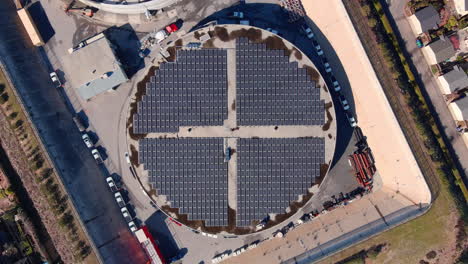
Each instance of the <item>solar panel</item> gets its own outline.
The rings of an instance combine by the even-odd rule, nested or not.
[[[140,150],[147,146],[152,146],[152,151],[140,151],[141,160],[146,160],[145,167],[149,169],[149,174],[155,176],[149,178],[150,183],[157,188],[159,193],[168,197],[168,200],[172,201],[172,206],[179,208],[184,212],[188,214],[189,219],[196,220],[206,220],[206,226],[217,225],[227,226],[227,206],[215,208],[208,201],[212,200],[227,203],[227,166],[224,165],[223,151],[224,147],[224,140],[221,138],[196,138],[174,139],[156,139],[153,138],[140,140]],[[213,188],[215,184],[221,188]],[[210,178],[206,175],[211,175]]]
[[[242,194],[246,192],[246,195],[238,195],[237,213],[237,226],[249,226],[253,220],[261,220],[269,213],[283,213],[292,201],[297,199],[299,195],[306,194],[309,187],[319,176],[320,171],[317,169],[324,160],[324,138],[290,139],[279,138],[269,139],[245,139],[243,138],[238,140],[237,145],[237,193]],[[309,162],[303,157],[319,158],[313,162]],[[273,166],[268,162],[273,160]],[[259,207],[264,208],[259,211]],[[295,177],[293,181],[291,177]]]
[[[168,132],[177,132],[179,126],[184,126],[223,125],[223,121],[227,118],[227,110],[224,110],[223,115],[212,115],[208,118],[201,114],[205,112],[205,109],[226,109],[227,103],[227,70],[225,67],[216,69],[216,76],[225,81],[222,83],[218,83],[217,78],[213,78],[213,64],[214,60],[213,56],[225,63],[227,62],[227,54],[226,50],[202,50],[178,51],[176,61],[162,64],[155,74],[146,85],[146,92],[142,99],[142,102],[138,102],[137,113],[135,119],[147,121],[150,116],[162,117],[166,118],[158,120],[150,125],[146,122],[134,122],[133,129],[134,133]],[[206,100],[207,95],[220,94],[219,100]],[[158,102],[153,105],[155,106],[145,103],[149,101]],[[193,115],[183,115],[179,113],[193,113]],[[171,120],[174,122],[157,122]],[[190,72],[190,76],[186,75]]]

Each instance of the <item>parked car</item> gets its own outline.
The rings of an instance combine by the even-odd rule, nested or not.
[[[318,55],[321,56],[324,54],[323,49],[322,51],[321,47],[318,42],[314,39],[313,41],[312,39],[312,42]]]
[[[132,221],[132,219],[133,219],[128,210],[126,207],[122,207],[124,208],[121,208],[121,212],[123,216],[127,222],[128,223]]]
[[[115,182],[112,177],[108,177],[107,176],[106,181],[110,189],[114,192],[118,190],[118,188],[116,184],[115,183]]]
[[[82,136],[82,138],[85,144],[88,148],[92,148],[93,146],[93,144],[88,134],[84,133]]]
[[[175,32],[180,29],[178,27],[175,23],[173,23],[171,24],[166,26],[165,29],[168,34],[170,34]]]
[[[339,98],[341,103],[344,110],[346,111],[350,109],[350,107],[348,103],[346,98],[342,95],[339,95]]]
[[[327,73],[331,73],[332,70],[330,65],[327,59],[328,58],[322,57],[322,63],[325,69],[325,70]]]
[[[50,77],[56,88],[58,88],[62,86],[62,84],[59,79],[57,74],[55,73],[57,72],[51,72],[50,75]]]
[[[130,221],[128,224],[129,227],[132,232],[136,232],[138,229],[135,223],[133,222],[135,221]]]
[[[243,19],[244,17],[244,13],[242,12],[235,12],[231,13],[230,17],[233,18]]]
[[[346,112],[345,114],[347,119],[348,119],[350,126],[354,128],[355,127],[357,126],[357,122],[353,115],[350,113]]]
[[[86,129],[84,125],[78,115],[77,115],[73,117],[73,120],[76,126],[80,132],[82,132],[86,130]]]
[[[119,206],[120,207],[125,207],[126,204],[124,199],[123,198],[122,194],[119,192],[115,192],[114,195],[115,199]]]
[[[339,92],[341,89],[339,82],[337,81],[334,75],[331,75],[330,78],[335,92]]]
[[[125,155],[125,159],[128,164],[132,164],[131,163],[130,157],[128,152],[125,152],[124,157]]]
[[[271,28],[267,28],[267,32],[268,31],[274,34],[278,34],[280,33],[276,30]]]
[[[93,149],[91,152],[94,158],[98,164],[102,164],[103,162],[102,158],[98,150],[97,149]]]
[[[303,31],[307,37],[307,38],[312,39],[314,38],[314,34],[311,28],[305,24],[304,23],[301,27]]]

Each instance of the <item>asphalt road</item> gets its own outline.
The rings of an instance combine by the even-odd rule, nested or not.
[[[408,0],[390,0],[389,10],[398,28],[401,37],[405,43],[404,47],[409,55],[414,66],[418,73],[417,77],[425,90],[433,106],[439,120],[443,128],[443,132],[450,143],[457,160],[462,170],[462,176],[467,183],[468,181],[468,150],[460,134],[456,131],[455,124],[445,101],[437,83],[431,72],[430,68],[425,59],[421,50],[416,46],[415,39],[415,35],[411,29],[410,25],[404,14],[403,9]]]
[[[87,229],[103,259],[107,263],[143,263],[146,258],[143,251],[125,223],[115,202],[104,180],[105,169],[95,163],[90,153],[81,140],[81,136],[72,120],[72,116],[62,98],[59,90],[54,88],[49,78],[49,72],[48,63],[40,48],[33,47],[16,13],[13,1],[0,1],[0,59],[4,63],[13,82],[24,102],[41,137],[57,167],[60,175]]]

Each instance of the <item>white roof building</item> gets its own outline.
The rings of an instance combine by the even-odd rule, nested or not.
[[[467,14],[468,14],[468,0],[453,0],[457,13],[463,16]]]

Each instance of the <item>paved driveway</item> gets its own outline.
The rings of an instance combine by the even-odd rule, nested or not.
[[[102,167],[97,166],[89,152],[81,141],[81,137],[73,123],[71,115],[59,93],[54,87],[49,79],[49,70],[40,49],[33,47],[16,13],[13,1],[0,1],[0,56],[33,119],[34,124],[37,128],[52,158],[56,164],[64,183],[77,207],[80,215],[95,244],[106,263],[143,263],[145,256],[138,243],[127,227],[111,194],[106,186]]]
[[[463,172],[462,176],[467,183],[468,181],[468,149],[464,143],[463,139],[460,134],[456,131],[455,124],[435,79],[432,74],[430,69],[420,49],[416,46],[414,33],[411,29],[410,25],[404,14],[403,9],[408,0],[390,0],[389,10],[397,26],[401,36],[405,43],[404,47],[409,54],[415,68],[419,74],[415,77],[419,78],[419,82],[425,90],[438,116],[438,118],[443,128],[443,132],[448,139]]]

